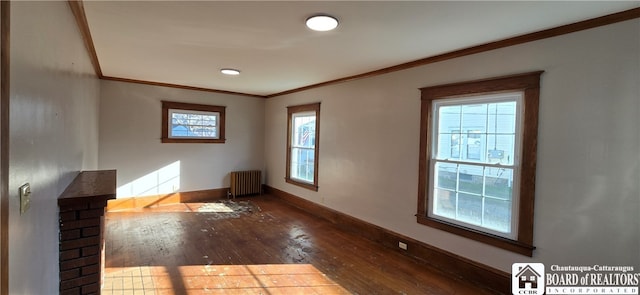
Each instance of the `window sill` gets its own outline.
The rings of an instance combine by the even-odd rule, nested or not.
[[[513,240],[489,234],[479,231],[467,228],[432,218],[419,215],[416,215],[418,223],[442,230],[480,242],[504,249],[512,252],[531,257],[535,246],[529,245]]]
[[[172,138],[161,138],[161,142],[164,143],[225,143],[226,139],[206,139],[188,138],[184,139]]]
[[[288,183],[308,189],[314,191],[318,191],[318,187],[317,185],[301,182],[295,180],[290,178],[285,178],[285,181]]]

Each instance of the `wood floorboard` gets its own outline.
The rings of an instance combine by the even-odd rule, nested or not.
[[[202,203],[167,205],[150,208],[106,213],[105,233],[105,273],[101,294],[374,294],[491,294],[491,292],[464,281],[460,281],[398,252],[366,239],[340,230],[330,223],[284,203],[276,198],[265,195],[256,197],[240,198],[226,205],[240,206],[237,212],[216,212],[220,204]]]

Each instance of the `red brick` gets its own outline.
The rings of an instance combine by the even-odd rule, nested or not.
[[[60,261],[64,261],[74,259],[80,257],[80,249],[71,249],[73,250],[61,251],[60,254]]]
[[[73,230],[65,230],[60,232],[60,237],[61,241],[73,240],[76,239],[80,238],[81,231],[79,230],[81,229],[75,229]]]
[[[60,212],[75,211],[87,209],[89,208],[89,204],[85,203],[69,203],[71,204],[67,204],[59,205],[59,210]]]
[[[81,290],[78,286],[78,288],[76,288],[65,290],[61,290],[60,295],[79,295],[81,294]]]
[[[89,227],[98,226],[100,225],[100,218],[92,218],[90,219],[85,219],[73,221],[65,222],[61,222],[60,227],[61,230],[67,230],[72,229]]]
[[[82,237],[85,237],[96,236],[100,234],[100,227],[91,227],[87,228],[83,228],[82,231]]]
[[[78,277],[80,277],[80,270],[79,268],[75,268],[67,271],[61,271],[60,274],[60,280],[63,281],[64,281],[77,278]]]
[[[76,214],[77,211],[68,211],[66,212],[60,212],[60,221],[72,221],[77,219]]]
[[[97,294],[99,291],[99,284],[97,283],[92,284],[83,286],[82,287],[81,294]]]
[[[89,207],[90,208],[92,209],[97,208],[105,208],[107,205],[107,200],[100,200],[102,201],[98,201],[92,202]]]
[[[98,245],[100,242],[100,238],[99,236],[95,236],[93,237],[83,238],[74,240],[62,241],[60,245],[60,250],[65,251],[63,250],[67,250],[89,246]]]
[[[86,219],[90,218],[101,217],[103,214],[104,216],[104,205],[103,208],[96,209],[86,210],[79,211],[79,219]]]
[[[91,265],[83,267],[82,267],[81,271],[81,275],[85,276],[86,275],[97,273],[98,273],[100,269],[99,264],[93,264],[95,265]]]
[[[83,257],[86,256],[97,255],[100,251],[100,247],[98,246],[90,246],[82,248],[81,253]]]
[[[100,278],[99,274],[94,274],[90,275],[77,278],[71,280],[63,281],[60,282],[60,288],[61,290],[65,290],[83,286],[84,285],[89,285],[94,283],[98,283]]]
[[[100,262],[100,256],[96,255],[92,256],[84,257],[81,258],[65,261],[60,262],[60,271],[64,271],[72,269],[90,265],[97,264]]]

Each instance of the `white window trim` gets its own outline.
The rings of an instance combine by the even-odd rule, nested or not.
[[[428,188],[429,200],[427,213],[430,218],[436,219],[486,233],[511,239],[516,239],[518,235],[520,177],[520,165],[522,150],[523,118],[524,112],[524,95],[523,91],[515,91],[506,93],[483,95],[476,95],[468,97],[454,98],[446,98],[433,100],[432,115],[433,120],[432,137],[431,155],[428,160],[429,164],[429,172]],[[466,165],[471,165],[487,167],[505,167],[513,170],[513,179],[511,214],[511,232],[507,233],[502,232],[485,227],[450,218],[440,215],[434,214],[434,206],[436,199],[434,193],[435,178],[438,174],[435,171],[435,165],[439,162],[452,163]],[[491,164],[477,161],[473,161],[458,159],[437,159],[439,138],[438,134],[439,128],[439,108],[445,106],[451,106],[475,104],[484,104],[504,102],[511,102],[516,101],[516,118],[514,152],[514,157],[512,165]],[[450,140],[450,138],[446,138],[442,140]]]
[[[291,133],[290,137],[291,137],[290,147],[292,155],[294,149],[311,150],[315,152],[316,146],[311,147],[307,147],[296,145],[295,142],[296,142],[294,134],[295,134],[295,126],[292,126],[290,131]],[[313,116],[317,120],[316,111],[303,111],[301,112],[297,112],[292,114],[292,122],[294,122],[297,117],[304,117]],[[315,180],[315,179],[311,181],[291,175],[291,179],[308,184],[313,185]],[[292,162],[288,165],[293,165],[293,160]],[[316,160],[314,157],[314,166]]]

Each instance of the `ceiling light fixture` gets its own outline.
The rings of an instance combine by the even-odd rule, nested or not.
[[[236,69],[226,68],[224,68],[220,70],[221,73],[227,75],[235,76],[240,74],[240,71]]]
[[[310,17],[306,20],[306,26],[312,30],[317,31],[329,31],[335,29],[338,25],[338,21],[335,17],[328,15],[324,14],[315,15]]]

